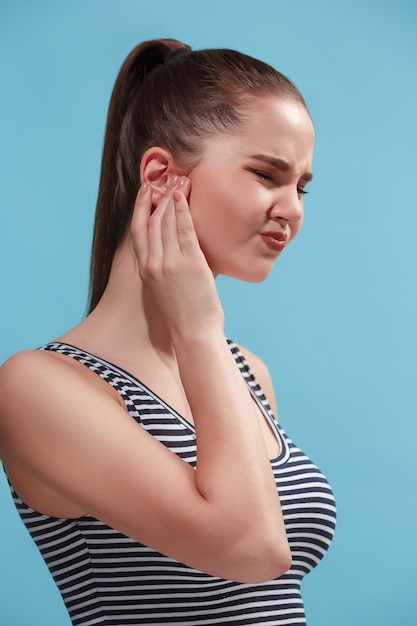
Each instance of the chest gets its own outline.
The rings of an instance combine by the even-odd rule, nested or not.
[[[169,420],[174,431],[178,427],[195,439],[194,423],[193,416],[178,371],[168,368],[154,366],[138,369],[130,365],[130,371],[134,378],[130,387],[125,380],[121,385],[117,380],[112,383],[114,390],[120,394],[127,409],[146,429],[152,431],[152,424],[157,422],[162,411],[167,414],[167,431]],[[264,438],[267,454],[270,459],[276,458],[280,451],[280,442],[271,420],[264,412],[254,396],[253,398],[253,414],[258,423]]]

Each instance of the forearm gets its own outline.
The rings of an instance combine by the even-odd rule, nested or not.
[[[210,501],[220,503],[230,510],[229,514],[239,517],[247,510],[280,524],[282,517],[275,483],[253,400],[230,351],[222,331],[217,330],[209,332],[205,331],[191,337],[176,337],[175,344],[180,373],[195,423],[197,438],[197,470],[196,475],[197,487],[203,497]]]

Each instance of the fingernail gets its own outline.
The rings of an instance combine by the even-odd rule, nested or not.
[[[187,182],[187,177],[183,176],[183,178],[182,176],[178,185],[179,188],[181,188],[185,186]]]
[[[149,189],[149,186],[146,182],[142,184],[139,191],[140,195],[142,195],[146,194]]]
[[[178,176],[173,176],[169,184],[170,189],[171,188],[175,188],[177,186],[179,178]]]

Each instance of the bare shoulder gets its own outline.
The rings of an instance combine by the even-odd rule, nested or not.
[[[86,379],[97,383],[98,387],[109,390],[109,386],[98,376],[88,368],[81,364],[76,360],[54,351],[40,350],[26,350],[15,354],[5,361],[0,368],[0,402],[3,395],[20,389],[24,393],[31,391],[41,385],[53,386],[63,378],[71,376],[71,382],[76,383],[78,377],[80,383]]]
[[[2,413],[2,408],[6,404],[17,394],[25,393],[29,392],[42,373],[49,366],[51,369],[53,363],[49,355],[45,359],[45,352],[34,350],[26,350],[15,354],[6,360],[0,368],[0,416]]]
[[[52,399],[60,394],[64,397],[76,394],[78,390],[83,391],[87,382],[90,389],[95,393],[99,390],[112,395],[112,389],[93,372],[74,360],[58,353],[42,350],[26,350],[15,354],[5,361],[0,368],[0,428],[5,426],[17,413],[21,413],[21,409],[32,407],[31,414],[35,405],[44,405],[48,398]]]
[[[7,392],[10,384],[14,386],[19,384],[23,387],[30,386],[33,381],[38,379],[43,372],[53,376],[55,372],[59,374],[59,367],[56,371],[56,353],[39,350],[26,350],[17,353],[7,359],[0,368],[0,385],[2,392]],[[65,360],[61,362],[65,365]]]
[[[48,355],[36,350],[28,350],[13,354],[0,368],[0,440],[2,457],[10,455],[13,459],[14,454],[8,454],[10,450],[9,443],[15,430],[19,429],[20,415],[33,416],[35,412],[35,407],[39,400],[48,393],[46,381],[51,380],[58,374],[53,368],[54,362]],[[33,421],[28,416],[27,423]]]
[[[276,399],[272,379],[268,368],[263,360],[243,346],[238,346],[248,363],[252,372],[259,383],[267,398],[274,414],[274,415],[278,421],[278,413]]]

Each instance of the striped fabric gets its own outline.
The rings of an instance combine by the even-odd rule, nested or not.
[[[335,526],[335,503],[330,487],[321,472],[286,435],[273,419],[270,407],[237,346],[229,341],[231,350],[254,398],[277,431],[281,444],[280,455],[271,462],[280,498],[293,560],[291,569],[278,579],[257,585],[241,584],[211,576],[182,564],[132,540],[89,515],[75,520],[58,519],[39,514],[30,508],[13,492],[15,504],[22,519],[41,552],[62,595],[74,626],[108,626],[164,624],[198,626],[229,624],[235,626],[262,624],[266,626],[292,626],[306,624],[300,586],[303,577],[321,560],[331,541]],[[60,352],[79,361],[97,373],[120,393],[132,417],[166,446],[195,468],[196,446],[194,428],[150,390],[127,372],[105,361],[66,344],[52,343],[42,349]]]

